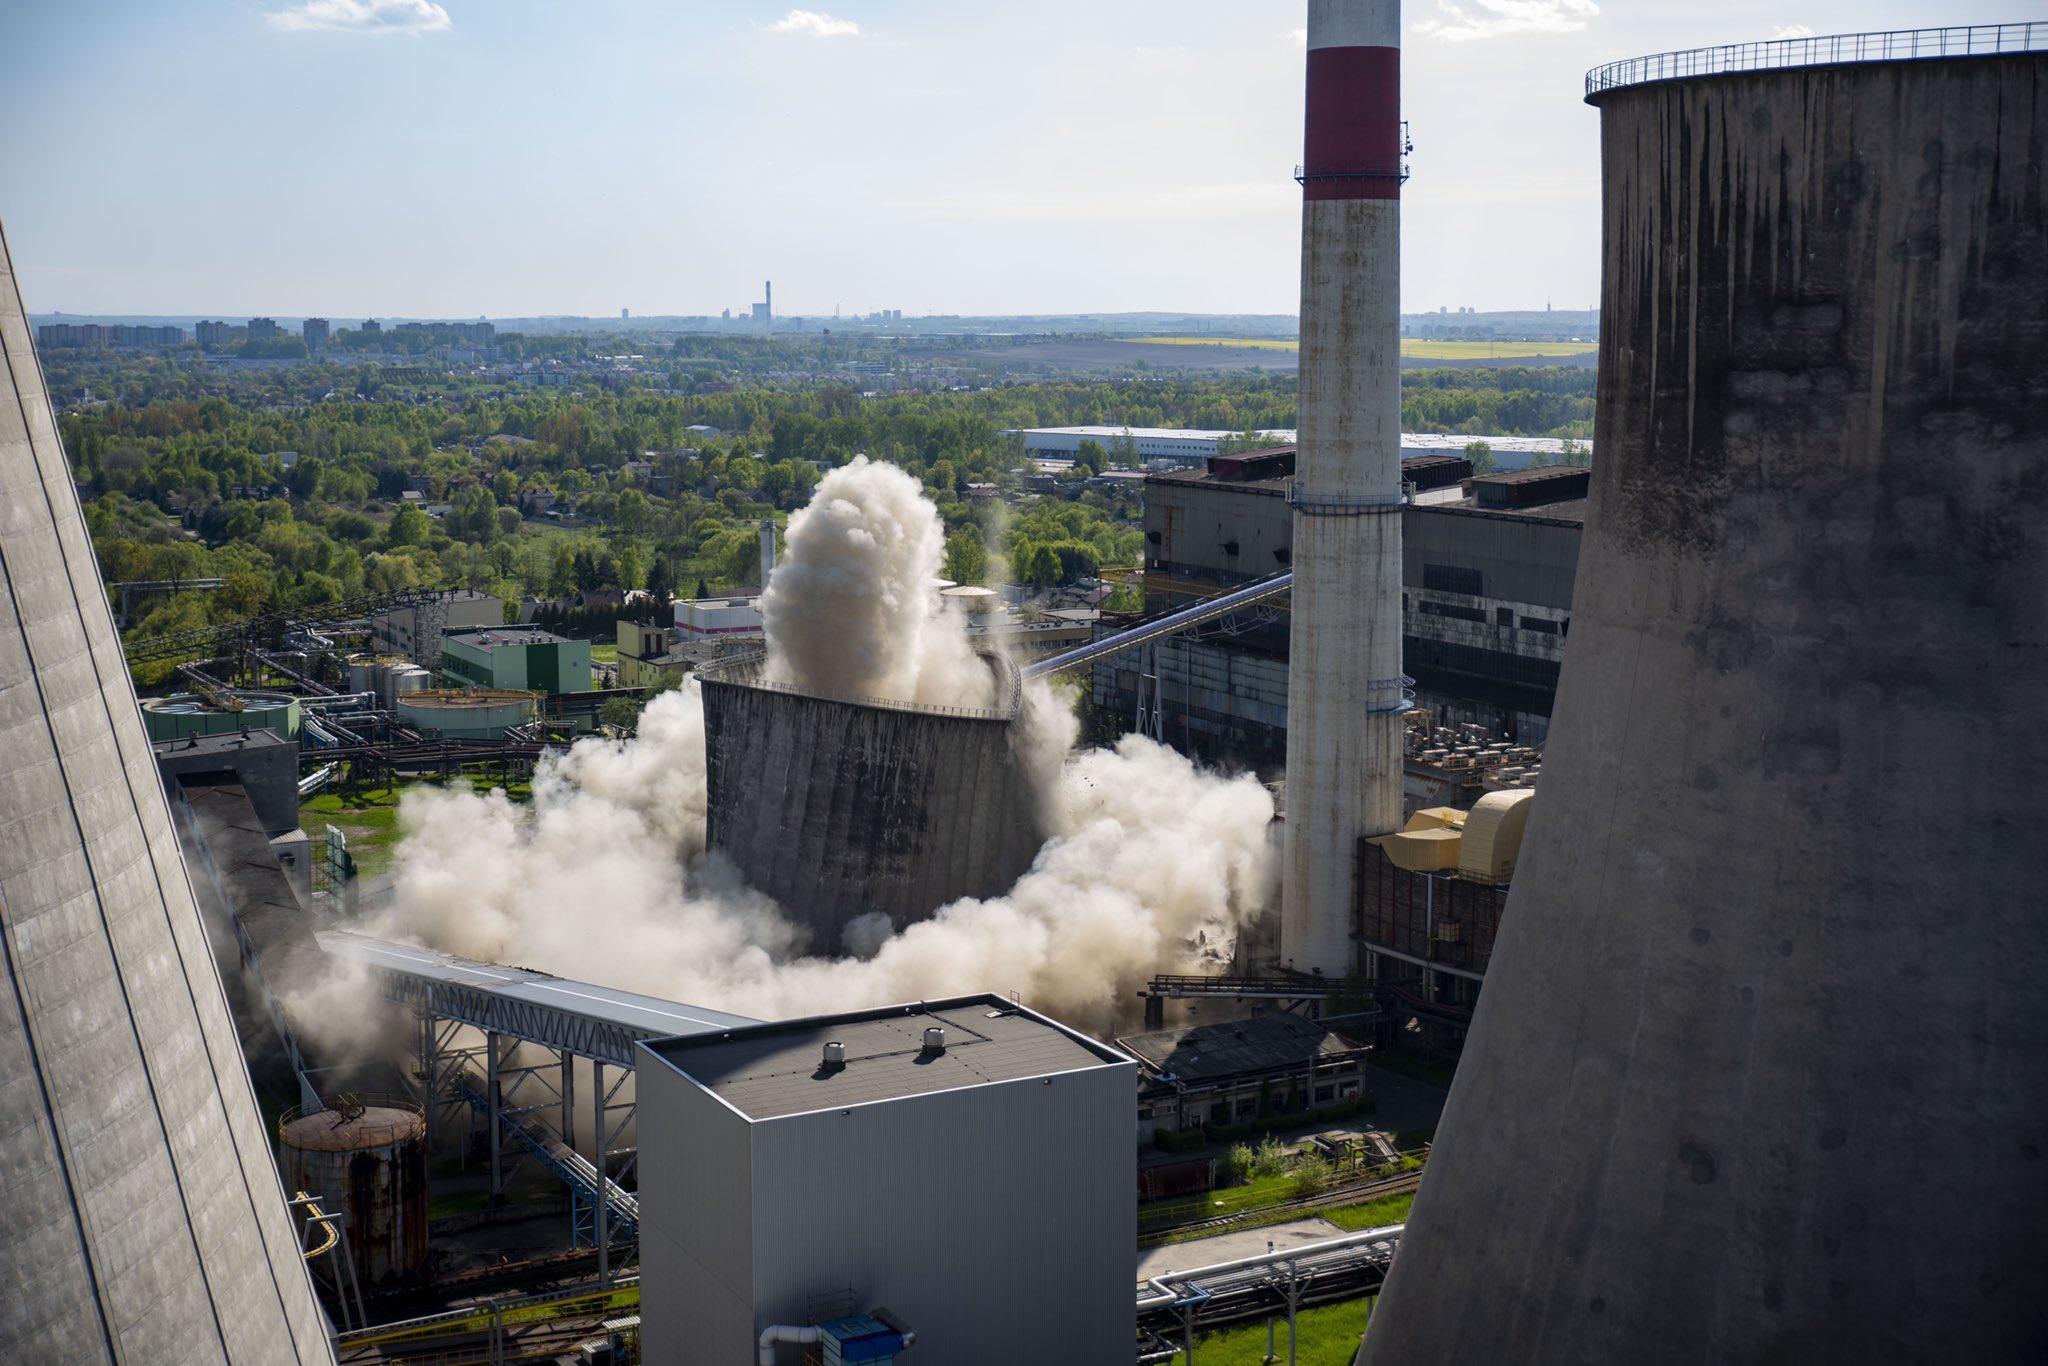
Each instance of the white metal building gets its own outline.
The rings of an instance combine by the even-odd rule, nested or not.
[[[915,1334],[918,1366],[1035,1366],[1128,1360],[1135,1328],[1131,1282],[1135,1224],[1134,1067],[1129,1058],[1001,997],[986,994],[643,1043],[639,1071],[644,1359],[650,1366],[751,1361],[762,1331],[883,1309]]]

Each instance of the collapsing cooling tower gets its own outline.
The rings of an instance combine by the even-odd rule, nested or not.
[[[184,866],[40,373],[3,237],[0,241],[0,350],[9,384],[0,404],[0,959],[6,974],[0,993],[0,1360],[285,1363],[333,1360]]]
[[[812,948],[836,953],[848,922],[878,911],[899,928],[960,897],[999,895],[1027,869],[1043,841],[1037,799],[1017,751],[1022,696],[1016,667],[1005,655],[983,656],[999,676],[1001,708],[986,710],[819,696],[763,679],[761,655],[700,668],[706,731],[709,845],[732,860],[751,886],[774,897],[793,920],[812,931]]]
[[[1537,810],[1438,1144],[1362,1357],[1369,1362],[2041,1361],[2048,1346],[2048,914],[2040,798],[2048,760],[2048,61],[2038,54],[1878,62],[1665,79],[1721,60],[1706,52],[1593,76],[1604,136],[1605,253],[1596,468],[1571,637]],[[1729,51],[1752,63],[1846,50],[1819,39]]]

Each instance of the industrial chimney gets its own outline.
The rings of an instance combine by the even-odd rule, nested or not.
[[[2048,428],[2042,378],[2048,375],[2048,52],[2048,25],[2013,25],[1746,44],[1621,62],[1588,78],[1603,133],[1604,251],[1595,468],[1567,654],[1535,813],[1436,1147],[1362,1355],[1368,1363],[2044,1361],[2048,1352],[2048,922],[2041,875],[2042,772],[2048,771]]]
[[[770,581],[776,562],[776,527],[774,521],[765,519],[759,525],[760,588],[765,592]]]
[[[147,739],[44,385],[4,239],[0,234],[0,361],[11,378],[10,400],[0,405],[0,966],[0,1167],[0,1360],[331,1363],[334,1355],[304,1262]]]
[[[1399,206],[1404,140],[1399,112],[1399,0],[1312,0],[1309,6],[1300,319],[1298,454],[1292,493],[1294,513],[1287,784],[1281,959],[1294,970],[1340,977],[1350,971],[1353,870],[1360,838],[1398,830],[1402,815],[1401,528],[1399,346]]]

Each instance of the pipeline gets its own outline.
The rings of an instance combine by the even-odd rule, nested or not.
[[[1269,600],[1289,591],[1294,577],[1291,570],[1257,582],[1205,602],[1166,615],[1025,666],[1020,672],[1025,679],[1041,678],[1084,665],[1139,644],[1185,631],[1240,610]]]

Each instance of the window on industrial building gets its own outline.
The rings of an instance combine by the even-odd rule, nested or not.
[[[1540,618],[1524,616],[1520,620],[1521,629],[1546,634],[1560,634],[1560,623]]]
[[[1495,609],[1495,622],[1497,626],[1513,628],[1515,618],[1515,614],[1512,609],[1503,607]]]
[[[1222,549],[1226,555],[1235,557],[1239,554],[1240,548],[1240,543],[1235,540],[1223,542]]]
[[[1424,588],[1433,591],[1458,593],[1473,596],[1482,596],[1484,591],[1482,571],[1467,567],[1425,563],[1423,567]]]
[[[1291,546],[1282,546],[1275,549],[1274,554],[1276,561],[1284,565],[1291,563]]]
[[[1418,610],[1420,614],[1484,624],[1487,619],[1485,612],[1480,609],[1430,601],[1426,601],[1419,604]]]

